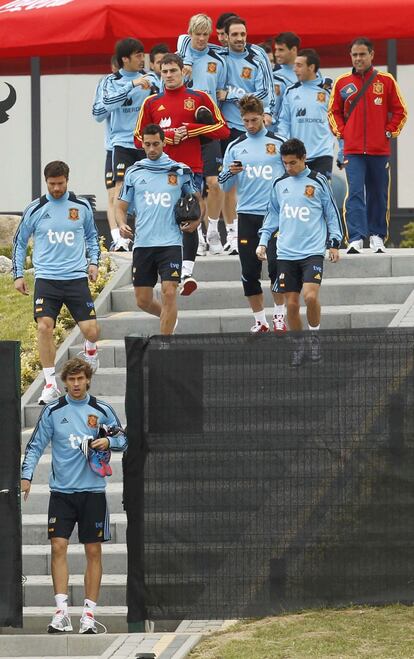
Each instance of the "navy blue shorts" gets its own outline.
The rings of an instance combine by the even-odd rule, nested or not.
[[[312,283],[320,285],[322,281],[323,273],[323,268],[324,256],[316,255],[299,260],[283,260],[277,259],[277,278],[272,290],[277,293],[301,292],[304,283]]]
[[[48,514],[48,539],[56,537],[69,539],[77,522],[79,541],[83,544],[109,541],[111,539],[109,513],[105,492],[88,492],[64,493],[51,491],[50,496]]]
[[[181,280],[182,258],[182,246],[176,246],[156,247],[135,247],[133,253],[132,277],[133,287],[154,287],[157,282],[159,274],[161,281],[172,281],[178,284]]]
[[[45,317],[53,318],[55,322],[63,304],[65,304],[73,318],[77,322],[96,319],[96,312],[88,284],[88,279],[86,278],[63,280],[36,279],[34,290],[34,318]]]

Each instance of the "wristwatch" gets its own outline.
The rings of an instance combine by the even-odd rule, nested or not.
[[[385,135],[389,140],[392,136],[392,133],[390,131],[387,131],[386,130]]]

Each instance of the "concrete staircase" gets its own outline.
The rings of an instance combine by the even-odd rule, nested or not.
[[[400,313],[414,286],[414,250],[394,249],[383,255],[347,255],[342,252],[339,264],[326,263],[322,290],[322,328],[386,327]],[[96,305],[103,338],[100,342],[100,368],[93,380],[92,392],[109,402],[125,423],[124,399],[126,367],[123,337],[129,334],[148,335],[159,333],[159,320],[136,310],[130,278],[130,253],[116,257],[120,268]],[[177,333],[248,332],[253,320],[242,293],[238,257],[208,257],[198,258],[195,274],[199,282],[199,290],[189,298],[179,298],[179,324]],[[23,523],[23,572],[26,577],[24,588],[24,633],[38,633],[45,630],[54,603],[50,571],[50,552],[46,534],[46,519],[48,496],[47,478],[50,465],[50,453],[46,452],[39,463],[29,500],[22,503]],[[99,605],[99,618],[111,632],[126,632],[126,516],[122,509],[121,456],[114,454],[112,460],[114,473],[108,483],[108,496],[111,513],[112,542],[104,544],[104,575]],[[76,544],[76,536],[69,548],[70,573],[70,602],[77,614],[83,602],[83,549]],[[23,449],[38,418],[39,408],[36,403],[42,384],[39,378],[23,397]],[[69,355],[74,356],[81,348],[79,331],[75,330],[58,352],[58,368]],[[272,313],[272,304],[268,284],[264,285],[269,320]]]

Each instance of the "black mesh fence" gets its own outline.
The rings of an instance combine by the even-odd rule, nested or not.
[[[16,342],[0,342],[0,409],[2,413],[0,476],[0,522],[1,530],[0,553],[0,627],[22,627],[22,579],[20,493],[20,353],[20,344]]]
[[[312,362],[309,335],[303,334],[306,360],[296,369],[290,364],[298,343],[293,337],[226,335],[127,338],[127,408],[129,448],[125,466],[125,499],[128,518],[128,601],[130,622],[142,619],[192,619],[254,617],[303,608],[358,603],[413,602],[414,589],[414,333],[410,330],[320,331],[321,362]]]

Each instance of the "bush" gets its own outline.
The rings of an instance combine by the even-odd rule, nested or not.
[[[404,230],[400,233],[404,238],[405,239],[400,242],[400,247],[405,248],[409,248],[414,247],[414,222],[410,222],[404,226]]]

